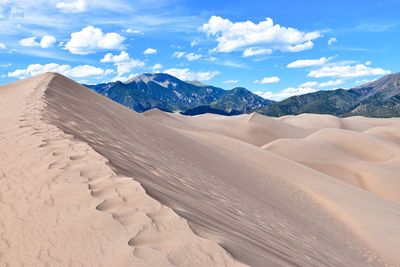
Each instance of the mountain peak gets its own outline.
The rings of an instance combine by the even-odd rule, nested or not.
[[[128,80],[126,83],[137,82],[142,82],[147,83],[150,81],[161,83],[168,81],[172,82],[182,82],[182,81],[175,77],[166,73],[144,73],[139,75],[138,75]]]
[[[385,100],[400,94],[400,73],[394,73],[383,76],[382,78],[381,78],[356,87],[352,90],[365,90],[367,93],[365,97],[366,98],[377,94]]]
[[[88,87],[122,104],[139,112],[143,112],[153,108],[157,108],[164,111],[181,112],[201,106],[207,106],[213,109],[224,111],[229,114],[243,113],[266,106],[271,104],[272,102],[252,93],[244,88],[238,88],[231,90],[225,90],[221,88],[210,86],[197,82],[186,82],[166,73],[145,73],[136,76],[125,83],[119,83],[92,85],[88,85]]]

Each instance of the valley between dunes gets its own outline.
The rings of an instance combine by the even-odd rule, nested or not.
[[[253,113],[230,117],[209,114],[190,117],[153,110],[140,114],[130,110],[58,74],[48,73],[0,87],[0,266],[380,266],[396,266],[400,264],[400,119],[373,119],[361,117],[338,118],[333,116],[308,114],[272,118]]]

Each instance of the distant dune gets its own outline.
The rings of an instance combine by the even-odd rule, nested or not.
[[[138,114],[58,74],[48,73],[0,87],[0,256],[0,266],[69,266],[262,266],[381,266],[400,265],[400,197],[400,120],[353,117],[342,119],[332,116],[308,114],[271,118],[256,114],[228,117],[208,114],[190,117],[153,110]]]

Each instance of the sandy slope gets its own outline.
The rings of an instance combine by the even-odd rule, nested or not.
[[[353,117],[342,119],[327,115],[302,114],[298,116],[289,116],[281,117],[280,121],[313,130],[314,134],[302,139],[281,139],[266,143],[263,147],[264,148],[296,161],[365,190],[375,193],[387,199],[400,203],[400,196],[399,192],[400,184],[400,119],[374,119],[362,117]]]
[[[228,266],[239,265],[229,255],[241,262],[254,266],[358,266],[400,264],[400,258],[397,249],[400,245],[400,206],[387,195],[371,190],[365,190],[306,166],[288,156],[266,150],[268,145],[285,140],[306,140],[318,137],[328,150],[339,146],[341,153],[377,166],[387,161],[395,167],[399,164],[397,149],[399,138],[395,121],[366,121],[360,117],[345,123],[341,119],[333,130],[344,131],[342,138],[355,138],[348,144],[325,145],[329,141],[320,122],[304,125],[289,118],[274,119],[254,114],[228,118],[212,115],[189,117],[152,111],[142,115],[131,111],[59,75],[47,74],[0,89],[1,156],[5,159],[0,166],[1,187],[0,262],[15,263],[23,262],[29,265],[61,265],[82,263],[86,265],[122,266],[129,264],[137,266]],[[377,156],[361,145],[352,148],[359,135],[367,135],[367,146],[379,139],[378,147],[385,146],[385,151]],[[393,188],[398,186],[395,177],[388,180]],[[385,184],[376,180],[370,186]]]
[[[54,78],[54,74],[46,74],[0,88],[1,119],[0,148],[1,157],[0,172],[0,266],[194,266],[240,266],[221,247],[214,242],[196,236],[189,227],[186,221],[178,216],[170,209],[148,196],[140,185],[131,178],[117,175],[108,165],[108,160],[93,150],[90,146],[65,133],[55,125],[48,123],[42,119],[48,111],[44,95],[47,86]],[[58,108],[65,109],[64,102],[58,102]],[[66,125],[75,123],[69,120]]]
[[[156,109],[154,109],[144,113],[144,115],[149,117],[154,118],[158,121],[164,122],[165,125],[183,128],[190,126],[190,129],[196,129],[213,133],[217,133],[237,139],[252,144],[259,146],[263,145],[268,142],[281,138],[298,138],[305,137],[311,133],[312,131],[287,124],[273,118],[271,118],[254,113],[249,115],[242,115],[229,117],[212,114],[207,114],[195,116],[184,116],[177,114],[170,114],[164,113]],[[166,120],[166,115],[170,119]]]

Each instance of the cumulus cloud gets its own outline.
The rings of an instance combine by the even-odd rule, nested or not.
[[[246,55],[249,56],[252,54],[256,55],[262,52],[265,53],[275,50],[279,50],[285,52],[297,52],[310,49],[314,46],[312,41],[322,36],[319,31],[303,32],[297,29],[289,27],[284,27],[278,24],[274,24],[272,19],[268,18],[258,24],[251,21],[237,22],[233,22],[218,16],[212,16],[201,28],[202,31],[215,38],[218,44],[214,51],[226,53],[237,51],[246,51]]]
[[[144,50],[143,54],[148,55],[152,54],[156,54],[158,52],[157,49],[151,48],[146,48],[148,49]]]
[[[199,54],[183,52],[184,51],[178,51],[173,53],[172,57],[177,58],[185,58],[189,61],[195,61],[201,59],[203,56]]]
[[[87,9],[87,4],[85,0],[78,0],[74,1],[66,2],[61,2],[57,3],[56,7],[62,12],[69,13],[81,13],[86,11]]]
[[[8,77],[20,78],[20,79],[36,75],[47,72],[57,72],[62,74],[71,78],[82,78],[107,75],[113,72],[112,70],[104,70],[100,68],[89,65],[81,65],[74,67],[67,65],[62,65],[55,63],[44,64],[46,65],[38,64],[33,64],[29,65],[26,69],[18,69],[12,72],[8,72]]]
[[[182,80],[191,81],[206,81],[211,79],[215,77],[221,73],[218,71],[203,71],[205,72],[200,71],[198,72],[192,71],[186,68],[182,69],[175,68],[171,68],[164,71],[166,73],[176,77]]]
[[[159,63],[154,64],[151,68],[153,73],[154,72],[158,72],[164,67]]]
[[[263,84],[267,84],[278,83],[280,80],[280,78],[276,76],[272,76],[270,77],[264,77],[263,79],[254,81],[254,83]]]
[[[299,87],[317,87],[319,83],[315,81],[309,81],[307,82],[306,82],[300,85]]]
[[[46,36],[43,36],[40,42],[40,46],[43,48],[49,48],[53,46],[56,42],[56,38],[54,36],[48,35],[44,35]]]
[[[337,40],[337,39],[333,37],[328,40],[328,45],[331,46],[338,41]]]
[[[248,57],[260,55],[270,54],[272,53],[272,49],[266,48],[258,48],[250,47],[252,48],[248,48],[243,51],[243,57]]]
[[[72,33],[70,40],[66,43],[65,47],[70,53],[75,54],[85,55],[89,54],[94,53],[98,50],[110,50],[121,49],[123,45],[125,38],[119,34],[114,32],[108,33],[103,33],[102,29],[91,26],[87,26],[80,31]]]
[[[53,46],[56,42],[56,38],[54,36],[48,35],[44,35],[39,42],[37,40],[36,42],[36,37],[32,37],[21,39],[19,42],[22,46],[27,47],[34,47],[49,48]]]
[[[5,44],[4,43],[0,43],[0,49],[6,49],[7,48]]]
[[[298,95],[300,95],[317,91],[316,89],[307,87],[303,87],[295,88],[291,87],[276,93],[270,91],[268,92],[256,92],[254,93],[266,99],[268,99],[276,101],[280,101],[287,98]]]
[[[140,68],[145,66],[145,64],[144,62],[137,59],[129,59],[131,60],[127,61],[116,63],[117,69],[117,73],[120,75],[127,73],[130,73],[133,69]]]
[[[127,52],[123,51],[118,55],[114,55],[110,53],[107,53],[100,61],[100,62],[105,63],[113,63],[117,68],[117,72],[118,76],[121,76],[132,71],[133,69],[140,68],[145,66],[144,62],[140,60],[131,58]]]
[[[264,98],[277,101],[280,101],[287,98],[294,96],[315,92],[322,89],[319,88],[323,88],[337,86],[341,85],[345,83],[345,80],[341,79],[337,79],[339,80],[329,80],[325,82],[320,82],[312,81],[306,82],[302,84],[297,87],[291,87],[281,91],[277,92],[270,92],[272,91],[264,92],[255,92],[256,94],[261,96]]]
[[[301,68],[319,66],[324,65],[329,62],[328,61],[332,59],[332,57],[322,57],[318,59],[305,59],[297,60],[288,64],[287,67],[288,68]]]
[[[286,52],[299,52],[311,49],[313,48],[314,44],[312,41],[307,41],[303,43],[295,45],[291,45],[284,47],[281,48],[281,51]]]
[[[300,87],[316,87],[323,88],[328,87],[337,86],[345,84],[345,80],[341,79],[336,79],[338,80],[329,80],[325,82],[320,82],[312,81],[306,82],[300,85]]]
[[[363,64],[349,65],[327,66],[321,68],[316,70],[313,70],[308,73],[308,77],[318,78],[327,77],[350,78],[366,76],[378,75],[382,75],[390,73],[390,71],[379,68],[373,68],[369,66],[372,63],[368,61]]]
[[[28,38],[21,39],[19,42],[20,44],[21,45],[25,47],[31,47],[40,46],[40,44],[36,41],[36,37],[30,37]]]
[[[128,53],[124,51],[123,51],[118,55],[114,55],[111,53],[107,53],[100,61],[100,62],[107,63],[116,63],[120,62],[127,61],[131,58],[130,57]]]
[[[345,81],[341,79],[337,79],[339,80],[331,80],[324,82],[318,84],[318,87],[322,88],[327,87],[337,86],[345,84]]]

